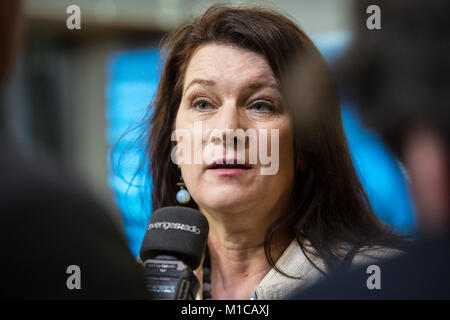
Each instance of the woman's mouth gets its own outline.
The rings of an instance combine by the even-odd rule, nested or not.
[[[223,176],[226,175],[235,175],[243,173],[253,168],[249,165],[245,164],[239,164],[238,165],[237,160],[233,159],[234,160],[229,160],[228,163],[225,160],[220,163],[216,163],[216,161],[212,164],[207,167],[207,171],[210,173]]]

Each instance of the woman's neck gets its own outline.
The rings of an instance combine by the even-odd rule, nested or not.
[[[208,239],[208,246],[210,259],[211,299],[247,299],[254,295],[256,287],[270,270],[271,267],[267,260],[264,245],[264,238],[266,230],[252,227],[247,230],[241,230],[238,232],[230,232],[224,228],[218,229],[213,227],[210,231]],[[272,256],[276,262],[288,244],[284,243],[283,247],[278,240],[278,245],[273,245]]]
[[[270,270],[271,266],[267,260],[264,244],[265,237],[270,227],[286,208],[287,203],[284,199],[269,209],[249,203],[241,208],[234,208],[227,211],[216,211],[211,208],[199,208],[209,222],[208,245],[210,260],[211,299],[247,299],[255,294],[255,288]],[[276,262],[289,244],[289,233],[280,231],[273,237],[270,249],[272,261]]]
[[[264,247],[263,243],[250,244],[241,242],[239,243],[226,239],[222,239],[212,234],[208,240],[208,247],[210,256],[211,272],[211,295],[212,299],[247,299],[254,294],[255,288],[270,269],[270,265],[267,262],[264,252]]]

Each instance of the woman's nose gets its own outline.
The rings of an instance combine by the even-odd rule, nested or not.
[[[214,128],[221,130],[225,130],[229,129],[233,130],[241,128],[241,123],[240,114],[238,106],[235,102],[230,101],[225,104],[221,107],[216,115],[214,123]]]
[[[243,127],[244,121],[242,113],[241,113],[237,104],[233,102],[229,102],[221,107],[219,111],[216,115],[214,123],[212,128],[214,132],[213,136],[211,140],[217,144],[221,142],[224,144],[227,142],[240,144],[239,137],[235,135],[237,129],[247,130]],[[226,141],[231,139],[234,141]]]

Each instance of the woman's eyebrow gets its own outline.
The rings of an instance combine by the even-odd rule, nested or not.
[[[247,87],[252,90],[257,90],[266,87],[274,88],[275,89],[279,89],[278,83],[274,81],[261,81],[263,82],[258,82],[250,83]]]
[[[187,86],[185,90],[184,89],[185,93],[189,88],[190,87],[195,84],[199,84],[203,86],[210,87],[212,87],[216,85],[216,82],[212,80],[202,79],[193,79]]]
[[[256,81],[258,82],[253,82],[247,85],[247,89],[254,91],[255,91],[262,88],[268,87],[273,88],[278,90],[279,86],[277,82],[275,81]],[[185,87],[187,88],[183,91],[186,92],[192,86],[196,84],[199,84],[205,87],[212,87],[216,86],[216,82],[213,80],[195,78]]]

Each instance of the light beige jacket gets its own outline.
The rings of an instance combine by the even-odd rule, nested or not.
[[[296,240],[293,240],[277,262],[276,266],[285,273],[297,277],[301,277],[301,279],[293,279],[285,276],[272,268],[266,275],[255,289],[256,295],[258,300],[273,300],[284,299],[297,290],[302,290],[308,287],[323,278],[323,274],[316,268],[315,268],[307,258]],[[355,256],[352,261],[352,266],[355,266],[367,263],[375,263],[379,260],[389,258],[402,253],[401,251],[394,249],[382,247],[368,249],[363,247]],[[321,260],[309,254],[308,257],[322,270],[326,272],[326,268]]]

